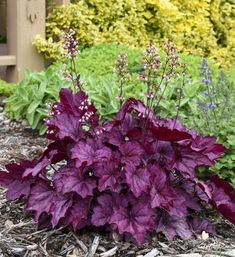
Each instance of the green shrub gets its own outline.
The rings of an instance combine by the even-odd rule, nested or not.
[[[54,64],[47,69],[47,70],[39,72],[26,72],[25,79],[20,82],[14,89],[10,97],[5,100],[6,106],[5,112],[9,114],[11,118],[18,120],[27,120],[30,125],[33,129],[38,129],[40,134],[44,134],[46,130],[46,127],[43,122],[43,118],[49,114],[46,111],[46,103],[58,101],[58,94],[61,87],[68,87],[70,84],[63,80],[61,69],[61,64]]]
[[[9,97],[12,94],[15,87],[15,84],[11,83],[7,83],[6,81],[2,80],[0,80],[0,96],[5,96]]]
[[[174,42],[181,51],[208,57],[215,60],[220,65],[230,65],[235,59],[235,34],[234,4],[224,0],[218,0],[206,1],[196,0],[192,1],[178,0],[165,1],[161,0],[122,0],[118,1],[112,0],[80,0],[75,3],[64,6],[55,7],[47,18],[47,25],[46,30],[47,38],[46,40],[39,37],[34,42],[39,51],[43,53],[49,58],[59,58],[62,52],[61,39],[65,30],[70,27],[75,31],[82,47],[86,47],[95,45],[106,42],[128,45],[133,47],[142,48],[146,46],[151,42],[158,46],[168,39]]]

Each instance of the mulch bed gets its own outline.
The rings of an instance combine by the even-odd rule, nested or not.
[[[68,227],[57,229],[51,229],[37,230],[37,224],[34,222],[32,213],[25,211],[23,201],[6,202],[5,197],[5,190],[0,188],[0,257],[11,257],[16,256],[33,257],[44,256],[57,257],[61,256],[80,257],[88,257],[97,256],[104,257],[113,256],[132,257],[136,256],[140,257],[169,256],[177,256],[177,254],[188,254],[193,257],[193,253],[200,253],[204,256],[210,252],[214,256],[235,256],[233,255],[222,255],[221,253],[230,249],[235,249],[235,230],[234,226],[217,215],[213,210],[209,209],[203,214],[213,221],[217,231],[217,235],[204,240],[197,238],[185,241],[178,239],[171,241],[167,241],[164,236],[152,234],[152,242],[136,248],[132,243],[119,241],[116,235],[109,237],[101,232],[93,230],[83,230],[78,232],[74,232]],[[0,169],[4,169],[4,165],[10,162],[22,159],[30,159],[40,155],[43,151],[48,143],[44,137],[39,137],[37,133],[33,131],[24,123],[12,122],[2,113],[2,109],[0,106]]]

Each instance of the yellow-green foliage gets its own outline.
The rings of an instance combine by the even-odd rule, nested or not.
[[[159,46],[168,39],[174,41],[180,50],[199,55],[207,56],[221,64],[230,65],[235,59],[235,5],[233,0],[130,0],[78,0],[76,4],[70,4],[66,6],[55,7],[49,15],[47,19],[47,40],[37,38],[34,42],[39,51],[43,52],[47,57],[58,58],[62,50],[60,42],[63,35],[63,31],[69,27],[73,28],[76,32],[81,46],[86,47],[106,42],[124,44],[129,46],[142,48],[152,42]]]

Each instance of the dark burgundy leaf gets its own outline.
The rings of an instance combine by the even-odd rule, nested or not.
[[[89,177],[89,174],[84,174],[83,170],[75,167],[65,166],[64,166],[59,169],[58,173],[54,176],[54,185],[57,191],[57,192],[61,192],[64,194],[68,193],[75,192],[83,198],[85,198],[88,196],[92,196],[93,194],[93,190],[96,186],[96,180],[93,178]]]
[[[128,233],[129,234],[136,240],[137,244],[142,244],[148,231],[152,229],[154,223],[153,218],[153,211],[147,203],[138,203],[129,208],[121,207],[113,214],[111,219],[110,222],[115,224],[117,227],[120,234]]]
[[[127,200],[123,196],[116,194],[108,195],[110,194],[105,194],[103,195],[102,195],[97,198],[98,204],[99,205],[94,208],[91,221],[93,225],[98,226],[102,226],[108,223],[110,224],[111,223],[110,221],[112,217],[112,216],[120,207],[121,206],[126,207],[127,205]]]
[[[37,183],[32,187],[30,196],[27,203],[27,207],[30,211],[31,210],[35,211],[35,217],[37,221],[43,212],[49,213],[51,209],[51,207],[53,203],[53,198],[55,194],[55,190],[50,186],[49,182],[46,181],[41,179],[38,179]]]
[[[191,137],[191,135],[189,133],[180,131],[175,129],[170,129],[167,127],[160,127],[155,125],[151,125],[150,128],[149,128],[152,133],[156,139],[164,141],[179,141],[192,138]]]
[[[235,200],[235,189],[227,182],[219,177],[218,175],[214,174],[211,177],[211,182],[217,186],[218,187],[223,188],[224,192],[229,195],[229,197],[233,200]]]
[[[30,161],[21,160],[19,164],[14,164],[16,163],[6,165],[6,168],[8,172],[0,171],[0,186],[7,188],[6,198],[9,200],[15,200],[22,197],[23,196],[29,196],[30,192],[31,185],[36,181],[32,178],[25,180],[22,177],[24,171],[28,168],[34,167],[37,162],[36,160]]]
[[[114,192],[118,190],[119,186],[118,182],[122,175],[121,173],[121,169],[113,162],[107,162],[97,168],[94,172],[95,176],[99,177],[99,185],[98,187],[101,192],[105,190],[106,189],[110,189]]]
[[[71,150],[73,159],[76,159],[76,167],[78,168],[82,166],[84,163],[87,167],[95,163],[96,162],[100,162],[103,160],[109,160],[111,156],[111,150],[107,147],[103,146],[99,146],[94,140],[89,140],[88,142],[84,142],[82,141],[76,144]]]
[[[138,143],[134,142],[127,142],[124,144],[119,148],[122,155],[121,160],[122,163],[126,165],[126,166],[131,168],[133,167],[137,167],[141,162],[142,158],[143,150]]]
[[[52,204],[50,210],[50,214],[52,215],[51,222],[52,226],[54,227],[57,225],[61,218],[63,218],[71,205],[72,205],[72,200],[71,196],[66,196],[61,194],[55,193],[52,199]]]
[[[84,199],[80,197],[76,197],[76,199],[75,203],[71,206],[66,215],[65,221],[65,224],[70,224],[72,225],[74,230],[80,229],[87,225],[88,225],[88,219],[87,221],[88,215],[88,213],[90,205],[90,198],[88,198]]]
[[[178,236],[185,240],[190,238],[192,237],[192,233],[188,224],[185,218],[181,218],[174,216],[170,216],[166,214],[164,214],[162,218],[160,220],[157,228],[157,232],[161,232],[170,240],[171,240],[176,236]]]
[[[199,235],[204,231],[211,234],[215,234],[215,230],[211,223],[206,219],[203,219],[198,217],[194,217],[191,223],[191,225],[195,234],[198,235]]]
[[[172,168],[174,168],[178,170],[183,175],[189,178],[194,179],[195,177],[195,168],[201,166],[211,166],[215,163],[208,158],[208,156],[200,152],[198,152],[190,148],[190,146],[176,145],[175,143],[174,147],[176,155],[176,158],[173,163]]]
[[[212,206],[218,210],[222,215],[232,223],[235,225],[235,203],[231,198],[229,193],[228,195],[223,187],[219,187],[213,183],[210,184],[212,193],[212,198],[209,202]]]
[[[126,182],[129,186],[131,190],[136,197],[139,197],[143,192],[147,192],[147,190],[149,186],[149,181],[150,175],[149,171],[145,168],[132,168],[134,169],[129,169],[125,174],[126,178]]]

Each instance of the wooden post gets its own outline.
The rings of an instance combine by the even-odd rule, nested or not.
[[[44,59],[42,55],[38,54],[37,50],[32,44],[34,37],[38,34],[45,38],[45,0],[7,0],[7,45],[8,55],[16,56],[16,65],[7,67],[6,77],[7,81],[12,82],[16,82],[23,79],[26,69],[35,70],[40,70],[44,68]]]

